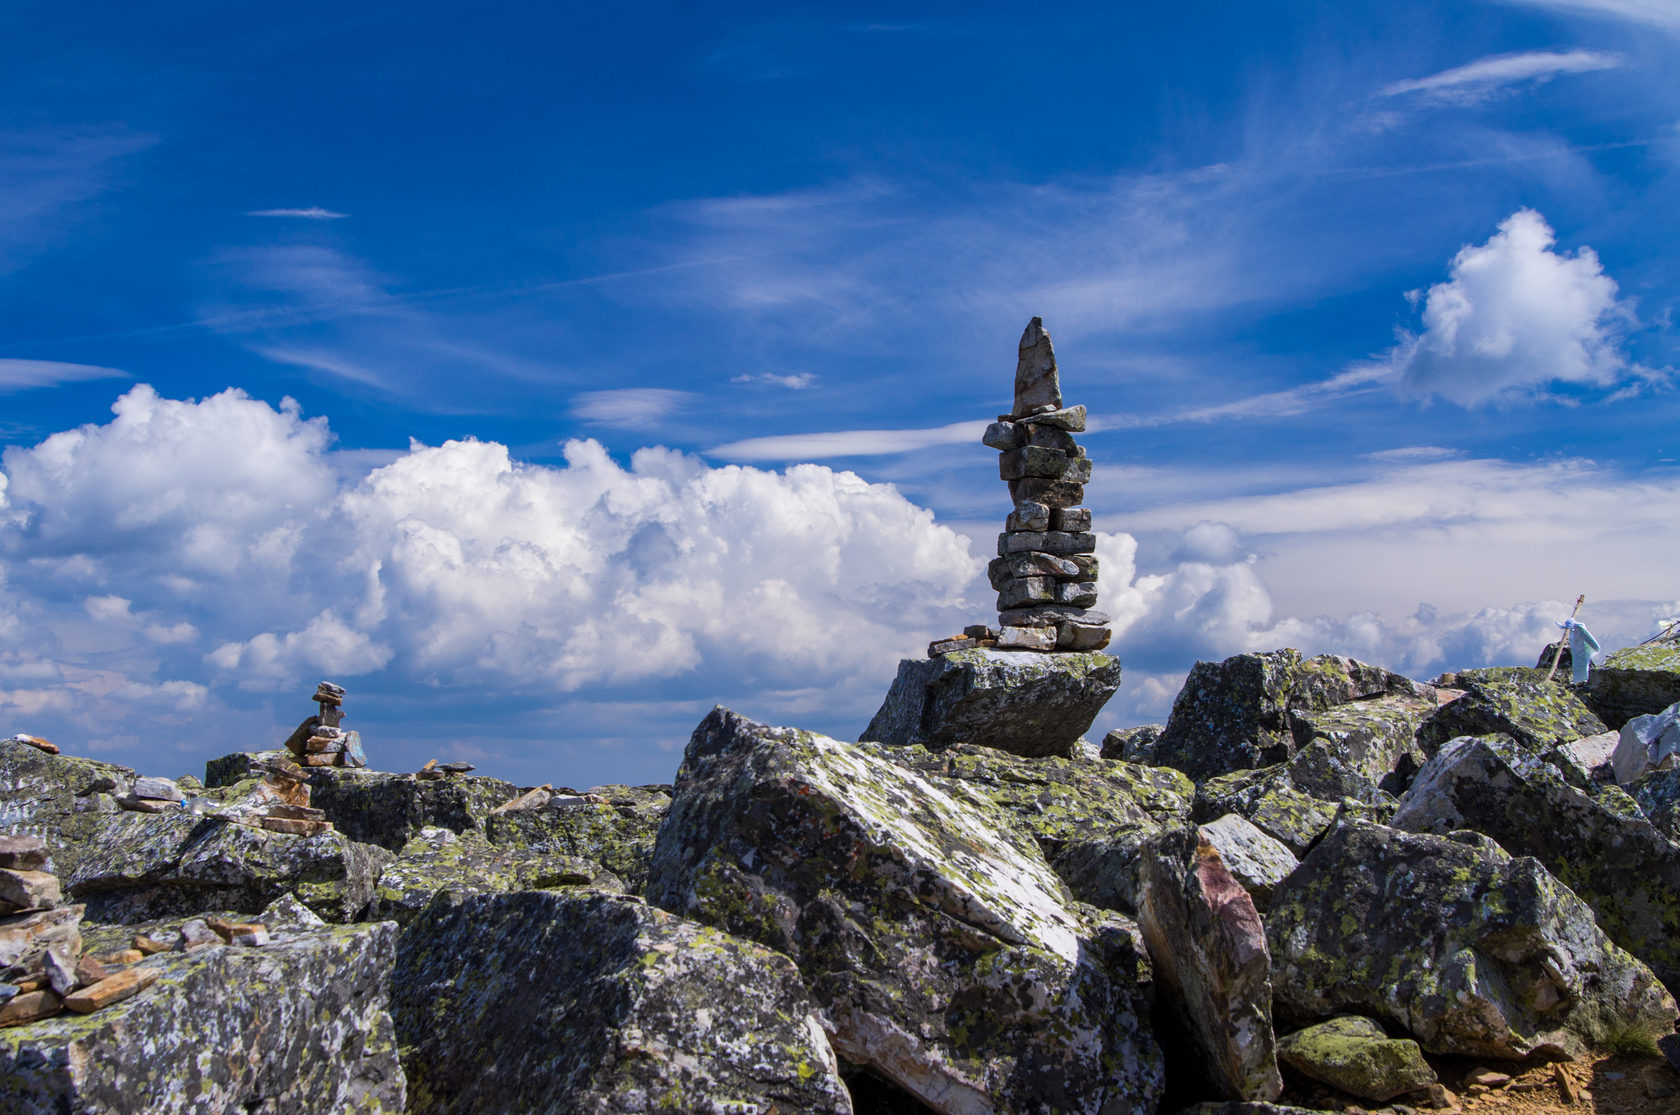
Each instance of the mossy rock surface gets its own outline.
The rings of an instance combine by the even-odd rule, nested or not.
[[[396,774],[363,769],[322,767],[310,769],[311,806],[322,810],[337,829],[351,839],[398,852],[424,827],[442,827],[458,833],[474,829],[482,831],[485,820],[493,809],[517,796],[519,788],[504,780],[471,775],[459,775],[433,780],[416,779],[412,774]]]
[[[356,919],[373,896],[375,883],[392,856],[378,847],[357,843],[336,832],[297,837],[179,811],[161,814],[125,812],[103,816],[82,847],[74,870],[62,877],[67,890],[88,907],[91,920],[112,923],[130,923],[216,911],[255,913],[282,895],[292,893],[324,919],[337,923]]]
[[[1671,997],[1648,967],[1614,944],[1597,926],[1592,909],[1530,857],[1513,858],[1487,837],[1465,832],[1451,836],[1405,832],[1353,819],[1336,825],[1278,888],[1266,924],[1273,961],[1274,1009],[1281,1021],[1304,1025],[1347,1013],[1363,1014],[1411,1036],[1428,1052],[1518,1060],[1535,1057],[1572,1058],[1605,1047],[1631,1028],[1666,1033],[1680,1016]]]
[[[101,826],[101,816],[118,811],[113,795],[129,792],[136,776],[131,768],[71,755],[51,755],[27,744],[7,739],[0,741],[0,833],[38,835],[48,844],[52,870],[63,876],[76,869],[86,840]]]
[[[1545,671],[1525,668],[1492,668],[1460,672],[1457,683],[1465,692],[1432,714],[1418,729],[1417,738],[1426,753],[1432,755],[1448,740],[1464,736],[1504,734],[1527,749],[1540,752],[1607,731],[1606,725],[1564,680],[1545,681]]]
[[[1451,741],[1421,771],[1392,822],[1400,829],[1439,833],[1468,828],[1487,835],[1513,855],[1533,857],[1594,910],[1598,926],[1619,945],[1651,966],[1671,989],[1680,988],[1680,849],[1650,823],[1635,801],[1615,786],[1601,785],[1587,791],[1569,785],[1552,765],[1505,736],[1467,737]]]
[[[0,1031],[0,1109],[12,1115],[59,1115],[64,1112],[144,1112],[157,1115],[258,1110],[398,1115],[405,1110],[405,1088],[388,1001],[396,938],[395,925],[375,923],[282,934],[263,948],[216,946],[188,953],[162,953],[140,963],[162,972],[156,983],[133,997],[88,1015],[68,1014]]]
[[[1283,1037],[1278,1042],[1279,1060],[1301,1074],[1362,1099],[1384,1102],[1437,1082],[1437,1077],[1415,1040],[1390,1038],[1373,1020],[1358,1016],[1342,1016]]]
[[[528,855],[553,855],[570,857],[600,866],[620,879],[630,893],[639,893],[645,884],[656,838],[671,800],[668,788],[609,785],[592,787],[586,794],[604,801],[556,801],[537,809],[508,811],[487,816],[483,832],[492,844]]]
[[[1135,924],[1072,901],[1014,815],[959,779],[933,779],[880,756],[878,750],[788,728],[770,728],[717,708],[699,725],[688,747],[654,857],[647,897],[664,908],[759,942],[792,958],[834,1029],[835,1050],[938,1108],[1003,1112],[1153,1110],[1164,1086],[1161,1056],[1148,1023],[1144,990],[1148,969]]]
[[[1295,788],[1287,763],[1266,768],[1239,771],[1210,779],[1199,787],[1194,812],[1195,820],[1206,823],[1232,813],[1243,817],[1261,831],[1282,843],[1296,856],[1303,855],[1329,827],[1336,816],[1339,803],[1316,798]]]
[[[459,834],[443,828],[423,828],[380,876],[365,917],[369,920],[393,920],[405,926],[441,892],[456,896],[579,887],[618,893],[624,891],[624,882],[605,868],[571,856],[536,852],[491,843],[474,830]]]
[[[1611,727],[1617,729],[1635,716],[1657,713],[1680,700],[1680,639],[1669,638],[1621,649],[1607,656],[1602,664],[1594,667],[1588,683],[1588,700],[1601,718]]]
[[[1680,844],[1680,768],[1650,772],[1625,788],[1641,811],[1656,829],[1673,842]]]
[[[1423,697],[1427,687],[1385,669],[1331,654],[1304,658],[1296,650],[1287,648],[1275,651],[1240,655],[1217,662],[1196,662],[1176,699],[1164,730],[1150,748],[1156,762],[1182,770],[1198,782],[1235,771],[1258,768],[1289,761],[1299,747],[1293,720],[1343,705],[1389,696]]]
[[[755,943],[685,920],[628,897],[547,892],[440,897],[403,930],[393,982],[393,1005],[414,1115],[497,1115],[522,1111],[571,1112],[587,1115],[666,1111],[719,1115],[770,1111],[839,1115],[853,1110],[815,1006],[788,958]]]
[[[932,747],[966,743],[1026,756],[1068,756],[1120,684],[1122,669],[1119,659],[1098,652],[1056,653],[970,649],[928,659],[903,659],[890,691],[860,739],[895,746],[921,744]]]

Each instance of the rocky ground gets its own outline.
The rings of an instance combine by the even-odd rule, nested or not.
[[[235,753],[173,780],[96,762],[25,735],[0,742],[0,918],[0,1110],[38,1112],[183,1111],[429,1112],[618,1111],[1280,1115],[1293,1111],[1680,1112],[1674,989],[1680,985],[1680,714],[1680,643],[1618,651],[1584,686],[1531,669],[1473,670],[1422,682],[1348,659],[1279,651],[1196,665],[1167,723],[1111,733],[1098,749],[1081,736],[1120,681],[1118,662],[1103,654],[960,649],[905,666],[862,743],[763,725],[718,708],[697,727],[672,786],[518,787],[455,764],[402,773],[295,760],[295,751]]]

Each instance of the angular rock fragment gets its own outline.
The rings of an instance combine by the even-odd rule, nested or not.
[[[1155,1108],[1163,1084],[1160,1055],[1145,1018],[1142,959],[1135,929],[1118,916],[1072,905],[1037,850],[989,800],[948,782],[937,784],[857,746],[791,729],[767,728],[718,708],[701,723],[689,745],[656,851],[647,894],[655,904],[772,947],[794,959],[828,1021],[838,1054],[875,1070],[938,1111],[1144,1111]]]
[[[1495,668],[1461,672],[1456,676],[1464,694],[1439,709],[1420,726],[1416,737],[1426,753],[1431,755],[1446,741],[1462,736],[1505,734],[1523,746],[1538,752],[1606,731],[1605,723],[1568,687],[1545,680],[1544,671],[1522,668]]]
[[[53,908],[62,902],[62,894],[58,877],[46,872],[0,868],[0,914],[6,914]]]
[[[1102,654],[1021,655],[1002,651],[974,650],[953,653],[937,660],[902,660],[893,687],[861,738],[896,746],[915,744],[934,746],[963,742],[1029,756],[1067,755],[1120,684],[1120,661]]]
[[[495,845],[473,830],[458,835],[442,827],[423,829],[382,873],[367,912],[368,920],[394,920],[407,925],[439,892],[460,897],[477,894],[578,887],[622,893],[625,884],[607,869],[572,856],[534,852],[518,845]]]
[[[1503,736],[1457,738],[1444,746],[1420,773],[1392,821],[1395,828],[1439,834],[1466,828],[1485,834],[1513,855],[1532,856],[1590,906],[1603,933],[1651,967],[1671,989],[1680,987],[1680,939],[1675,932],[1675,895],[1680,893],[1680,849],[1655,829],[1638,809],[1613,809],[1605,798],[1568,785],[1551,765]]]
[[[127,793],[136,775],[128,768],[82,758],[48,753],[14,739],[0,740],[0,812],[13,835],[35,835],[44,841],[57,874],[64,876],[72,872],[89,835],[102,824],[102,818],[117,809],[112,793]]]
[[[1667,1032],[1680,1011],[1649,969],[1599,931],[1591,909],[1529,857],[1514,859],[1486,837],[1417,835],[1354,819],[1335,826],[1276,890],[1266,928],[1273,959],[1274,1009],[1280,1018],[1304,1024],[1346,1013],[1361,1013],[1410,1033],[1428,1052],[1520,1060],[1532,1056],[1572,1058],[1599,1048],[1630,1028]]]
[[[259,950],[219,948],[159,955],[111,979],[152,983],[87,1014],[67,1015],[0,1032],[0,1109],[24,1113],[64,1111],[174,1113],[265,1111],[390,1113],[403,1112],[405,1092],[387,1001],[396,927],[376,924],[339,927],[288,939]]]
[[[38,871],[46,869],[49,857],[45,842],[39,836],[0,834],[0,869],[27,871]]]
[[[158,967],[136,967],[108,976],[65,997],[64,1006],[71,1011],[84,1014],[99,1010],[133,996],[156,982],[163,975]]]
[[[1340,804],[1310,795],[1294,787],[1289,764],[1279,764],[1257,770],[1243,770],[1209,779],[1199,786],[1194,815],[1199,821],[1208,822],[1232,813],[1242,817],[1263,833],[1280,842],[1296,856],[1303,855],[1335,821]]]
[[[350,839],[397,852],[424,827],[444,827],[456,832],[482,828],[491,810],[517,796],[518,787],[499,779],[471,775],[423,782],[400,774],[326,767],[316,771],[311,779],[311,805],[321,810],[338,831]]]
[[[1144,845],[1140,874],[1141,899],[1139,921],[1156,972],[1180,1025],[1186,1030],[1201,1059],[1198,1066],[1216,1091],[1233,1100],[1276,1100],[1283,1090],[1276,1058],[1271,1015],[1272,990],[1265,929],[1251,898],[1224,867],[1218,852],[1201,838],[1194,826],[1184,826],[1151,839]]]
[[[595,786],[585,795],[549,795],[543,807],[494,814],[486,819],[485,834],[491,843],[526,856],[557,856],[588,864],[591,870],[606,870],[630,893],[639,893],[646,881],[656,838],[671,799],[669,787]],[[610,879],[602,879],[603,886],[610,886]]]
[[[1632,717],[1657,713],[1680,700],[1680,639],[1670,635],[1613,652],[1599,665],[1594,667],[1589,681],[1587,698],[1596,713],[1613,729],[1619,729]]]
[[[1348,1014],[1285,1036],[1278,1043],[1278,1059],[1303,1075],[1362,1099],[1384,1102],[1412,1091],[1423,1090],[1438,1080],[1435,1071],[1427,1064],[1417,1043],[1409,1039],[1390,1039],[1384,1030],[1370,1019]]]
[[[792,962],[774,951],[623,897],[526,892],[436,901],[405,928],[394,979],[394,1008],[416,1113],[500,1115],[511,1111],[546,1111],[601,1115],[633,1111],[849,1113],[852,1108],[821,1022]]]
[[[83,906],[75,905],[0,918],[0,980],[42,971],[47,950],[59,950],[70,955],[79,955],[82,949],[81,922],[85,911]]]
[[[1259,912],[1268,911],[1274,888],[1298,866],[1298,860],[1286,845],[1265,833],[1237,814],[1228,814],[1200,826],[1201,837],[1217,851],[1225,867],[1250,896]]]
[[[1316,732],[1311,715],[1354,702],[1390,696],[1425,697],[1425,686],[1381,668],[1330,654],[1303,659],[1297,651],[1287,648],[1263,654],[1243,654],[1218,662],[1197,662],[1174,702],[1171,715],[1153,749],[1157,761],[1184,771],[1198,782],[1234,771],[1263,767],[1289,760]],[[1292,721],[1303,724],[1308,739],[1297,741]]]
[[[1035,316],[1028,324],[1020,341],[1015,383],[1012,414],[1017,417],[1061,409],[1062,403],[1057,367],[1050,336],[1043,328],[1042,318]]]
[[[1611,759],[1612,771],[1616,782],[1625,786],[1644,775],[1655,771],[1673,769],[1680,764],[1680,703],[1656,713],[1633,717],[1621,727]]]
[[[1165,725],[1150,724],[1128,728],[1112,730],[1105,735],[1101,748],[1101,758],[1151,765],[1162,765],[1154,763],[1153,746]]]

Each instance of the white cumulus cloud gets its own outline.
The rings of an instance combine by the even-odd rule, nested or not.
[[[1618,299],[1617,283],[1604,273],[1596,253],[1584,246],[1572,254],[1554,251],[1555,235],[1539,213],[1524,208],[1509,217],[1485,244],[1464,246],[1451,261],[1448,280],[1430,287],[1424,298],[1423,333],[1407,339],[1392,355],[1404,388],[1422,395],[1436,395],[1466,406],[1533,397],[1558,384],[1605,386],[1649,373],[1631,366],[1621,348],[1622,333],[1632,318],[1631,305]]]

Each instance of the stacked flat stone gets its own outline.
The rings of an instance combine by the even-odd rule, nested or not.
[[[1000,477],[1007,482],[1014,507],[998,540],[998,557],[989,564],[990,581],[998,592],[999,626],[995,644],[998,648],[1043,651],[1093,651],[1105,647],[1110,640],[1109,616],[1096,610],[1098,566],[1090,511],[1081,506],[1093,465],[1073,435],[1085,431],[1086,414],[1084,406],[1064,407],[1051,340],[1039,317],[1033,317],[1020,340],[1013,409],[986,429],[983,443],[1000,451]]]
[[[359,733],[341,729],[343,717],[342,706],[346,688],[323,680],[312,697],[319,705],[319,713],[305,720],[286,742],[286,747],[307,767],[332,766],[362,768],[368,764],[362,748]]]

